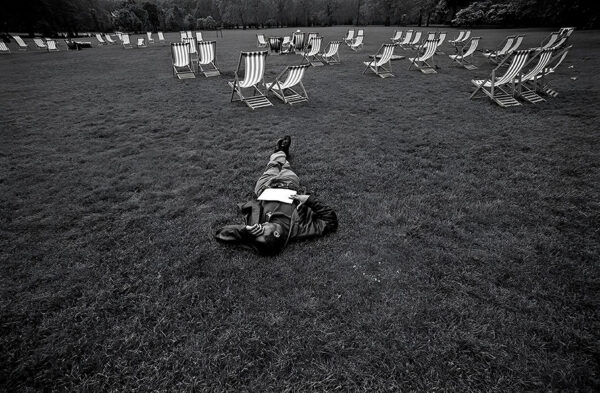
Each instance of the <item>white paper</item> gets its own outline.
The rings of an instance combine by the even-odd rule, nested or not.
[[[266,188],[261,194],[258,198],[258,200],[273,201],[277,201],[285,203],[292,204],[294,200],[289,197],[297,194],[296,191],[288,189],[270,188]]]

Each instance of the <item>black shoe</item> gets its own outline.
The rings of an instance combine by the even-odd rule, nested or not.
[[[291,138],[290,136],[286,136],[283,138],[279,139],[277,143],[277,147],[276,151],[283,151],[289,159],[290,153],[289,155],[289,150],[291,143]]]

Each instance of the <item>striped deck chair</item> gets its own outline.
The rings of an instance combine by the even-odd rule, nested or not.
[[[152,37],[152,32],[146,32],[148,44],[154,44],[155,42],[153,38]]]
[[[197,63],[199,58],[198,52],[197,48],[198,48],[195,38],[186,38],[188,37],[184,38],[183,43],[188,43],[190,47],[189,48],[190,60],[192,64]]]
[[[96,32],[95,36],[97,40],[99,45],[105,45],[107,44],[102,37],[101,34],[97,33]]]
[[[559,32],[552,32],[549,36],[545,37],[543,41],[540,44],[539,50],[540,49],[541,50],[551,48],[558,39],[560,34]]]
[[[110,36],[110,34],[106,33],[105,33],[104,37],[106,42],[110,44],[116,44],[116,43]]]
[[[120,42],[121,41],[122,43],[122,33],[120,32],[115,32],[116,35]]]
[[[481,37],[472,37],[469,45],[462,46],[460,54],[453,55],[449,55],[450,59],[457,62],[458,64],[462,66],[468,70],[473,70],[478,68],[466,59],[472,56],[476,50],[480,40],[481,40]]]
[[[195,78],[193,67],[190,55],[190,43],[171,43],[171,53],[173,69],[173,76],[179,79],[186,79]]]
[[[445,32],[439,32],[438,35],[438,49],[436,53],[441,55],[445,54],[445,53],[439,50],[439,49],[443,43],[444,43],[447,36],[447,33]]]
[[[131,44],[129,35],[127,34],[122,34],[121,36],[122,44],[125,49],[128,49],[133,48],[132,44]]]
[[[469,39],[471,35],[471,30],[467,30],[464,35],[461,41],[456,42],[455,45],[464,45]]]
[[[563,36],[563,35],[567,37],[568,38],[571,36],[575,29],[575,27],[564,27],[559,29],[559,35]]]
[[[51,40],[51,39],[46,41],[47,48],[48,52],[54,52],[59,51],[59,49],[55,40]]]
[[[156,34],[158,34],[158,38],[159,42],[165,42],[165,40],[163,32],[160,31]]]
[[[186,38],[193,38],[193,32],[191,31],[186,31]]]
[[[364,36],[362,35],[357,35],[353,43],[350,45],[350,49],[351,49],[354,51],[359,51],[357,50],[363,47],[363,40]]]
[[[336,64],[340,64],[339,49],[340,44],[341,46],[342,41],[330,41],[327,51],[323,52],[320,56],[322,60],[326,63],[331,65]]]
[[[198,63],[199,71],[203,73],[206,77],[219,76],[220,72],[216,64],[216,41],[202,41],[198,43]]]
[[[542,79],[553,53],[553,49],[545,49],[531,57],[527,63],[523,66],[523,70],[538,57],[538,63],[526,73],[523,72],[518,75],[516,83],[516,88],[513,93],[516,97],[521,98],[533,104],[545,101],[545,99],[538,95],[535,91],[536,89],[535,84],[537,83],[538,77]],[[527,86],[527,82],[532,82],[534,85],[533,89]]]
[[[203,37],[201,32],[196,32],[196,40],[198,43],[202,41],[203,41]]]
[[[559,65],[563,62],[572,46],[569,46],[561,50],[554,50],[555,55],[547,63],[552,65],[547,67],[546,67],[541,74],[536,76],[532,81],[525,82],[528,86],[534,89],[537,93],[544,94],[551,97],[556,97],[559,93],[546,82],[546,77],[551,74],[555,72]]]
[[[137,47],[139,48],[143,48],[147,47],[147,45],[144,38],[138,38],[137,41]]]
[[[422,34],[422,31],[416,31],[413,36],[412,40],[411,41],[407,46],[409,48],[415,49],[423,45],[423,43],[420,43],[421,38]],[[407,49],[405,48],[403,47],[403,49]]]
[[[509,50],[512,46],[516,36],[507,36],[505,40],[496,50],[490,51],[482,54],[491,61],[495,61],[494,59],[503,59],[507,55]]]
[[[318,37],[318,33],[314,32],[310,32],[305,36],[305,40],[303,44],[303,48],[300,54],[304,56],[305,54],[309,52],[312,44],[312,40]]]
[[[231,102],[238,101],[243,101],[249,108],[254,109],[273,105],[259,88],[259,85],[264,86],[264,77],[265,65],[268,51],[257,51],[255,52],[241,52],[237,69],[235,72],[235,80],[228,83],[232,87]],[[239,80],[239,74],[243,62],[244,66],[244,80]],[[253,96],[247,96],[242,92],[246,89],[252,89]]]
[[[358,29],[357,34],[356,32],[356,37],[360,36],[364,36],[364,30],[362,29]]]
[[[437,49],[437,42],[439,41],[435,40],[428,40],[418,49],[417,53],[421,54],[414,58],[407,58],[410,62],[409,69],[410,70],[414,67],[419,70],[423,73],[428,74],[437,73],[435,69],[436,67],[433,61],[433,57]]]
[[[398,43],[402,41],[402,31],[400,30],[396,30],[394,34],[390,39],[392,42],[393,43]]]
[[[343,38],[343,41],[348,45],[349,45],[353,42],[354,38],[355,32],[353,29],[349,29],[351,30],[348,30],[345,38]]]
[[[268,44],[265,38],[264,34],[257,34],[257,47],[261,48],[268,47]]]
[[[180,31],[180,41],[183,42],[183,40],[187,38],[187,35],[185,31]]]
[[[33,40],[38,49],[40,50],[45,49],[43,50],[47,49],[46,43],[41,39],[39,38],[34,38]]]
[[[280,37],[269,36],[271,37],[268,37],[268,46],[271,53],[276,52],[274,53],[281,54],[281,44],[283,39]]]
[[[530,50],[521,50],[513,53],[513,55],[506,56],[502,62],[493,70],[490,77],[486,79],[473,80],[471,81],[476,87],[475,91],[471,94],[470,99],[477,98],[476,94],[480,92],[502,107],[518,106],[522,104],[513,97],[513,93],[515,89],[516,78],[526,63],[531,52]],[[510,64],[503,75],[496,77],[496,72],[501,69],[510,58]],[[511,85],[509,91],[505,90],[505,85]]]
[[[303,58],[301,64],[303,64],[305,60],[312,66],[323,66],[323,60],[320,56],[319,52],[321,48],[323,37],[313,37],[310,42],[310,49],[302,53]]]
[[[455,45],[456,42],[462,42],[464,36],[466,32],[466,31],[461,30],[456,38],[452,39],[453,40],[448,40],[448,43],[452,44],[450,45]]]
[[[285,103],[292,105],[298,103],[308,101],[308,97],[302,81],[305,71],[310,67],[309,63],[304,65],[288,66],[277,76],[274,82],[270,83],[266,83],[267,93],[271,91],[274,95]],[[281,80],[287,71],[287,78],[282,82]],[[298,85],[300,89],[293,89]]]
[[[391,59],[395,48],[398,44],[383,44],[378,51],[373,57],[373,60],[367,62],[363,62],[366,67],[363,71],[363,75],[369,70],[370,70],[382,78],[393,77],[392,70],[392,66]]]
[[[305,34],[304,32],[294,32],[293,35],[293,51],[295,52],[303,49],[304,38]]]
[[[16,35],[12,35],[12,37],[18,45],[19,46],[19,50],[27,50],[28,48],[28,46],[23,40],[20,36]]]
[[[2,41],[0,41],[0,53],[5,54],[10,54],[11,52],[7,45]]]
[[[404,49],[408,48],[409,45],[412,39],[413,30],[408,30],[405,35],[403,40],[402,41],[398,43],[400,47]]]

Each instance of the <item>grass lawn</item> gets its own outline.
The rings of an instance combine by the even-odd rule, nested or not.
[[[22,392],[61,391],[306,391],[591,392],[600,390],[599,297],[600,216],[600,107],[600,34],[596,31],[574,31],[573,49],[550,82],[561,94],[541,104],[502,109],[488,100],[469,101],[472,78],[489,76],[492,68],[478,53],[475,72],[451,65],[447,55],[437,56],[438,75],[409,71],[407,59],[393,62],[395,79],[362,74],[363,62],[394,34],[394,28],[366,27],[365,48],[357,53],[341,47],[342,65],[310,68],[304,78],[311,102],[290,107],[273,98],[274,107],[253,111],[240,103],[231,104],[227,81],[232,79],[241,50],[255,50],[256,31],[227,31],[217,41],[217,57],[224,76],[180,81],[172,77],[168,45],[126,50],[113,45],[74,52],[29,52],[0,56],[0,231],[0,391]],[[337,211],[340,223],[337,233],[313,241],[291,244],[280,256],[267,258],[216,243],[211,236],[221,224],[241,222],[235,205],[248,199],[278,136],[292,135],[292,164],[305,186]],[[524,47],[537,45],[551,30],[477,30],[483,48],[494,48],[508,34],[525,33]],[[270,82],[286,65],[300,63],[300,56],[268,56],[266,78]],[[316,29],[328,41],[344,37],[347,27]],[[282,35],[289,30],[265,30],[266,35]],[[178,41],[179,33],[169,33],[166,40]]]

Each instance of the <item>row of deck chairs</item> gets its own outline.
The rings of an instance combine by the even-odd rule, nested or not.
[[[487,97],[497,104],[502,107],[508,107],[521,105],[517,98],[532,103],[538,103],[546,100],[540,95],[555,97],[559,94],[546,82],[546,77],[554,72],[563,61],[572,46],[560,49],[553,47],[540,50],[536,48],[524,50],[517,50],[500,62],[487,79],[472,79],[472,83],[476,88],[469,98],[473,99],[479,96]]]
[[[34,38],[33,40],[35,47],[39,50],[44,50],[50,52],[60,51],[56,41],[52,39],[48,38]],[[17,44],[20,50],[27,50],[29,47],[21,37],[17,35],[11,35]],[[0,53],[11,53],[9,48],[4,42],[0,42]]]
[[[302,64],[306,63],[313,66],[321,66],[325,64],[333,65],[340,63],[339,50],[342,41],[330,41],[326,49],[321,52],[323,37],[318,37],[318,33],[313,33],[295,32],[290,36],[265,38],[264,34],[257,34],[257,45],[260,49],[268,47],[277,52],[286,54],[293,53],[303,56]]]
[[[216,64],[216,41],[206,41],[196,42],[196,38],[189,38],[185,37],[184,42],[171,44],[171,53],[173,68],[173,75],[179,79],[186,79],[195,78],[197,73],[201,73],[206,77],[211,77],[220,75],[220,71]]]

